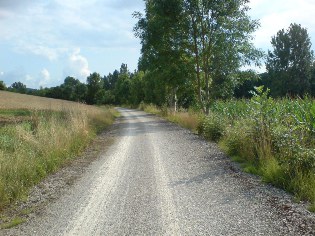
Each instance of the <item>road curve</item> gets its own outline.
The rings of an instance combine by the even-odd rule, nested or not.
[[[296,212],[295,208],[288,195],[272,187],[261,184],[257,178],[241,173],[215,145],[207,142],[188,131],[154,116],[138,111],[126,109],[119,109],[122,115],[119,119],[119,123],[114,144],[95,161],[91,165],[84,175],[63,195],[44,209],[43,213],[26,223],[12,229],[0,232],[6,235],[147,235],[305,235],[314,233],[314,228],[307,226],[303,226],[301,222],[291,221],[286,212],[287,208],[281,206],[288,206],[291,211]]]

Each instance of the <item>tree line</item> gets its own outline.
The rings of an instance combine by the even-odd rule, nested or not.
[[[137,70],[131,74],[126,64],[122,64],[120,69],[103,77],[97,72],[91,73],[85,84],[72,77],[67,77],[60,86],[36,90],[29,90],[20,82],[13,83],[8,89],[14,91],[31,93],[36,95],[82,102],[89,104],[131,104],[136,105],[141,102],[152,103],[161,106],[165,104],[176,107],[185,107],[194,106],[208,113],[211,103],[216,99],[227,99],[233,97],[250,97],[254,87],[262,85],[269,88],[272,96],[277,97],[289,96],[294,97],[302,97],[306,94],[315,96],[315,70],[314,57],[310,38],[306,29],[298,24],[291,24],[288,29],[281,29],[271,40],[272,49],[266,53],[254,47],[252,34],[259,28],[259,22],[250,18],[248,14],[248,0],[226,0],[222,1],[208,0],[145,0],[145,14],[135,11],[133,15],[138,21],[134,28],[135,36],[139,38],[142,46]],[[258,75],[252,70],[245,70],[246,66],[262,66],[265,61],[266,73]],[[0,89],[6,87],[0,83]]]

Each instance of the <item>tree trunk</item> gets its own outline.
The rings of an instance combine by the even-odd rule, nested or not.
[[[198,101],[204,113],[206,113],[206,111],[202,101],[201,87],[200,64],[200,60],[198,46],[197,37],[197,30],[196,21],[194,18],[193,13],[191,16],[193,32],[194,50],[195,57],[196,63],[196,71],[197,83],[197,87]]]

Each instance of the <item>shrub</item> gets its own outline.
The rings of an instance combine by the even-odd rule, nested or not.
[[[219,117],[219,116],[215,114],[212,114],[207,116],[202,120],[201,127],[199,126],[198,130],[202,136],[203,135],[206,139],[208,139],[212,141],[219,141],[219,140],[222,136],[224,132],[224,129],[225,125],[223,119]]]

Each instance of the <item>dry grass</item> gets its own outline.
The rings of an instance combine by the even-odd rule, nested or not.
[[[91,140],[95,137],[96,133],[112,123],[115,115],[115,110],[108,108],[102,108],[65,101],[31,96],[6,92],[0,92],[1,105],[0,112],[0,117],[2,117],[2,124],[0,121],[0,208],[5,206],[25,196],[29,188],[38,182],[48,174],[53,172],[73,158],[88,145]]]
[[[89,107],[93,107],[91,106],[86,106],[86,105],[68,101],[56,99],[40,97],[29,95],[21,94],[10,92],[4,91],[0,91],[0,109],[26,109],[35,110],[33,109],[40,110],[50,110],[57,111],[69,109],[73,109],[73,107],[81,109],[86,109]]]
[[[200,121],[201,114],[193,113],[195,112],[181,111],[175,112],[172,110],[165,107],[160,108],[155,105],[151,104],[147,104],[141,103],[139,107],[139,109],[149,113],[154,114],[161,116],[174,123],[176,123],[196,133],[198,125]]]
[[[193,131],[193,132],[197,132],[197,128],[199,123],[199,115],[194,113],[184,112],[173,112],[169,114],[168,113],[167,119],[175,123],[177,123],[184,127]]]

